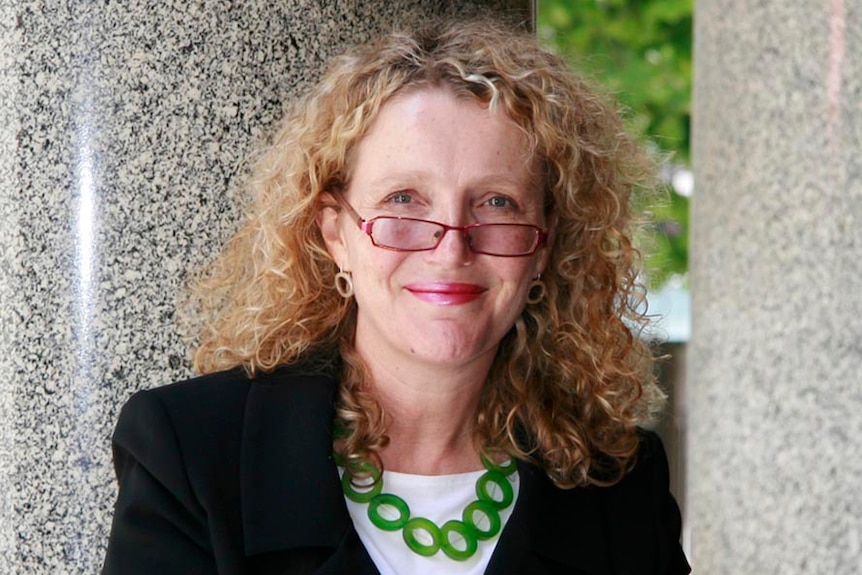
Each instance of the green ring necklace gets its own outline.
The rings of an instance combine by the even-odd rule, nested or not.
[[[475,488],[477,499],[466,506],[460,520],[450,520],[438,527],[433,521],[422,517],[412,517],[408,504],[399,496],[389,493],[383,493],[382,471],[371,465],[363,469],[369,472],[372,482],[366,485],[355,485],[351,476],[346,470],[342,478],[342,485],[345,496],[356,503],[368,504],[367,514],[372,524],[384,531],[402,531],[402,536],[407,547],[417,554],[430,557],[441,550],[453,560],[464,561],[476,553],[479,541],[491,539],[501,531],[502,521],[499,512],[509,507],[514,500],[514,491],[508,477],[518,469],[513,458],[504,464],[497,464],[482,454],[481,460],[487,471],[477,479]],[[388,518],[381,514],[381,509],[394,510],[394,518]]]

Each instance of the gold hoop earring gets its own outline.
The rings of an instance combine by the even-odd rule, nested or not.
[[[354,293],[354,288],[350,272],[343,272],[340,267],[338,272],[335,274],[334,283],[335,288],[342,297],[346,299],[352,297]]]
[[[544,283],[541,279],[541,275],[539,273],[530,285],[526,301],[529,304],[536,304],[542,301],[546,294],[546,287]]]

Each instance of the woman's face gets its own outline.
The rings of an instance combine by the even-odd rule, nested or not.
[[[479,222],[531,223],[544,229],[543,196],[535,165],[522,132],[501,112],[493,113],[472,100],[459,99],[445,89],[423,89],[398,96],[385,105],[352,156],[350,183],[343,196],[364,220],[384,215],[426,219],[457,227]],[[499,343],[523,309],[531,281],[543,270],[547,254],[544,247],[529,256],[503,257],[472,253],[458,231],[448,231],[433,251],[401,252],[376,247],[345,210],[325,209],[321,214],[320,224],[330,252],[338,265],[352,275],[357,305],[356,346],[362,357],[394,366],[410,361],[454,368],[479,361],[490,364]]]

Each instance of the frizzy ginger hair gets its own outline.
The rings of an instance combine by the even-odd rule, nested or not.
[[[185,314],[196,333],[194,365],[201,374],[241,366],[252,375],[321,354],[340,357],[341,381],[336,402],[339,452],[350,462],[379,461],[379,452],[388,442],[386,417],[375,400],[367,370],[352,346],[357,309],[354,300],[341,298],[334,286],[337,268],[326,249],[316,219],[327,193],[347,188],[351,153],[385,104],[396,95],[423,88],[444,88],[507,116],[523,130],[542,168],[547,217],[556,222],[549,260],[543,278],[547,294],[538,304],[529,304],[501,343],[483,390],[475,420],[475,438],[480,449],[535,461],[559,487],[613,483],[629,469],[638,446],[638,426],[648,419],[663,399],[653,380],[651,351],[633,333],[645,321],[640,312],[641,290],[636,280],[640,256],[632,244],[633,194],[651,190],[654,164],[624,129],[616,109],[557,56],[539,47],[535,38],[517,28],[486,19],[463,22],[438,22],[407,32],[397,32],[334,59],[322,80],[288,113],[274,139],[255,166],[249,182],[252,200],[244,223],[193,285]]]

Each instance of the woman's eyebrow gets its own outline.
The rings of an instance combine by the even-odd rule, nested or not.
[[[428,170],[405,170],[387,174],[371,179],[367,185],[373,188],[408,187],[421,183],[434,176]],[[501,174],[490,173],[467,182],[467,189],[488,188],[492,189],[499,187],[507,189],[515,188],[519,189],[529,187],[530,179],[524,181],[520,178],[506,176]]]

